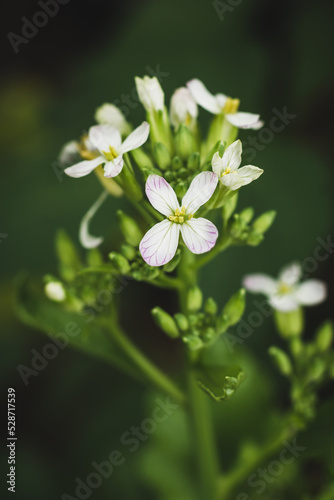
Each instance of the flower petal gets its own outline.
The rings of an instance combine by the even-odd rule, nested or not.
[[[223,159],[219,156],[219,152],[216,152],[213,157],[212,160],[212,170],[219,178],[221,175],[224,171],[224,164]]]
[[[241,140],[237,140],[234,142],[225,150],[222,158],[223,162],[223,166],[224,170],[228,168],[232,171],[233,171],[237,170],[241,163],[242,145]]]
[[[77,178],[85,176],[92,172],[92,171],[100,165],[105,162],[105,159],[101,156],[98,157],[91,160],[82,161],[72,166],[65,169],[64,172],[71,177]]]
[[[236,113],[230,113],[225,115],[227,120],[233,125],[239,128],[245,129],[249,129],[255,127],[255,129],[259,128],[260,115],[259,114],[255,114],[243,112],[238,112]]]
[[[279,281],[283,283],[288,286],[292,286],[299,282],[302,276],[302,269],[301,265],[297,262],[294,262],[284,267],[280,272],[278,277]]]
[[[154,174],[149,176],[147,179],[145,188],[146,194],[152,206],[158,211],[165,216],[174,215],[177,208],[179,208],[179,204],[175,193],[173,189],[169,184],[163,177]]]
[[[245,166],[222,177],[221,180],[222,183],[231,190],[235,190],[241,187],[250,183],[254,180],[258,178],[263,172],[263,170],[253,166]]]
[[[197,254],[201,254],[209,251],[215,246],[218,235],[218,231],[215,225],[210,221],[204,218],[194,218],[180,225],[182,237],[189,250],[193,253]]]
[[[218,101],[216,97],[210,93],[203,83],[198,79],[193,79],[186,84],[196,102],[205,109],[213,114],[217,114],[221,113],[221,108]]]
[[[77,158],[79,154],[79,147],[78,142],[73,140],[74,141],[67,142],[63,147],[60,152],[59,157],[59,161],[64,165],[73,165],[74,162]]]
[[[195,177],[191,183],[188,190],[182,200],[182,206],[186,206],[186,211],[188,215],[193,214],[197,211],[199,207],[203,205],[210,199],[214,192],[216,188],[218,182],[218,178],[215,173],[206,171],[207,172],[202,172]]]
[[[144,107],[148,112],[156,111],[164,109],[164,93],[161,87],[159,80],[155,77],[144,76],[143,78],[135,77],[135,82],[138,95],[140,101]]]
[[[296,310],[299,306],[293,294],[277,294],[270,297],[269,302],[274,309],[283,312],[290,312]]]
[[[127,152],[135,149],[139,147],[147,141],[149,134],[150,130],[150,126],[145,120],[141,125],[134,130],[125,140],[119,148],[118,151],[121,155]]]
[[[89,139],[93,146],[101,152],[101,153],[110,151],[110,147],[114,147],[117,153],[121,145],[121,135],[119,131],[114,127],[109,124],[103,124],[94,126],[89,129]]]
[[[327,295],[327,289],[325,283],[318,280],[308,280],[301,284],[297,289],[294,294],[295,297],[298,303],[301,305],[309,306],[318,304],[322,302],[326,299]]]
[[[99,197],[84,216],[80,224],[79,233],[79,239],[83,247],[87,249],[94,248],[101,244],[104,238],[102,237],[96,237],[89,234],[89,224],[91,220],[100,207],[106,199],[108,195],[107,191],[103,191]]]
[[[129,124],[126,120],[122,112],[118,107],[113,104],[109,103],[105,103],[96,109],[95,115],[95,119],[97,123],[102,124],[109,124],[118,129],[122,136],[130,133],[131,129]]]
[[[174,256],[178,246],[180,225],[172,222],[166,219],[161,222],[153,226],[144,236],[140,243],[139,248],[142,256],[146,263],[154,267],[163,265],[169,262]]]
[[[243,285],[249,292],[258,293],[262,293],[268,295],[274,294],[277,288],[277,282],[271,277],[265,274],[252,274],[250,275],[246,275],[243,280]]]
[[[122,171],[124,162],[122,156],[120,155],[112,161],[105,162],[104,169],[104,177],[109,178],[116,177]]]

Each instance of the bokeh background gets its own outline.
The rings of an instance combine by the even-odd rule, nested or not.
[[[286,127],[265,144],[254,131],[243,131],[240,137],[247,142],[255,138],[261,146],[252,162],[266,171],[259,181],[241,191],[240,207],[253,206],[258,213],[271,209],[278,210],[278,218],[260,248],[232,248],[210,265],[202,280],[205,294],[214,296],[220,305],[238,288],[244,273],[260,271],[275,275],[283,264],[312,257],[319,237],[325,239],[332,233],[333,193],[332,135],[334,69],[332,59],[334,2],[244,0],[222,12],[220,4],[201,0],[136,1],[71,0],[26,44],[20,44],[16,55],[6,34],[12,32],[21,35],[23,15],[30,19],[40,8],[36,1],[11,1],[1,22],[3,63],[0,102],[1,117],[2,205],[0,233],[8,236],[0,238],[1,288],[1,398],[4,403],[8,385],[17,390],[18,473],[17,499],[59,499],[63,493],[74,494],[76,476],[84,479],[92,471],[91,462],[105,460],[113,449],[120,449],[120,436],[133,425],[137,425],[151,412],[146,389],[109,366],[74,349],[66,349],[25,387],[16,369],[19,364],[29,365],[32,349],[42,350],[47,338],[19,322],[13,310],[15,279],[22,269],[42,277],[45,272],[56,273],[54,234],[61,226],[77,241],[78,223],[101,190],[94,175],[78,180],[58,176],[57,157],[62,144],[77,137],[92,124],[95,107],[104,102],[120,103],[132,124],[139,124],[145,116],[142,107],[132,96],[127,104],[125,95],[134,95],[134,75],[143,76],[151,70],[164,73],[162,83],[168,102],[173,90],[195,76],[202,79],[213,92],[222,92],[241,98],[241,110],[260,113],[268,125],[275,109],[296,115]],[[256,438],[275,408],[287,407],[286,384],[271,365],[266,351],[272,343],[279,343],[270,318],[234,353],[239,362],[244,358],[251,375],[232,401],[214,407],[223,464],[229,466],[242,439]],[[161,449],[176,436],[181,448],[186,434],[181,414],[145,442],[135,454],[126,454],[126,461],[91,497],[98,499],[185,499],[182,493],[163,496],[152,480],[152,470],[161,468],[161,482],[168,483],[169,463],[160,463],[153,444],[160,440]],[[177,371],[180,360],[179,347],[166,340],[150,319],[150,309],[158,304],[173,313],[176,306],[169,293],[133,283],[122,293],[122,315],[132,337],[168,372]],[[334,407],[332,387],[326,387],[321,396],[319,417],[301,440],[308,447],[300,464],[299,482],[292,482],[292,468],[281,480],[285,498],[302,498],[302,491],[316,496],[329,475],[330,424]],[[328,302],[307,311],[307,336],[311,337],[316,326],[332,313],[334,257],[324,260],[312,274],[330,284]],[[125,201],[109,199],[93,221],[93,233],[106,235],[103,252],[117,248],[119,235],[114,212]],[[210,116],[202,109],[201,118],[205,126]],[[248,311],[253,310],[250,297]]]

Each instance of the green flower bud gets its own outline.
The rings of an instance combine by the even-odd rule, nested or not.
[[[122,274],[128,274],[130,270],[130,266],[127,259],[122,255],[116,252],[110,252],[108,256],[118,272]]]
[[[155,158],[158,165],[161,170],[166,170],[169,166],[171,163],[171,158],[168,150],[165,145],[159,142],[155,143],[153,149]]]
[[[174,173],[170,171],[166,171],[164,174],[165,179],[169,182],[174,178]]]
[[[179,337],[179,331],[176,323],[172,317],[169,314],[159,307],[155,307],[151,312],[155,322],[166,334],[172,338],[176,338]]]
[[[333,325],[331,321],[326,321],[318,330],[316,336],[316,340],[315,338],[316,345],[319,351],[323,352],[327,351],[330,347],[332,343],[333,339]]]
[[[193,286],[188,290],[187,299],[187,307],[189,311],[194,312],[198,311],[201,308],[202,304],[203,296],[202,298],[202,293],[199,287],[195,286]]]
[[[239,322],[244,312],[246,303],[246,296],[245,289],[242,288],[232,296],[224,307],[221,315],[227,315],[228,319],[229,326],[233,325]]]
[[[313,359],[309,366],[308,379],[309,383],[310,382],[320,381],[326,370],[326,364],[323,359],[318,358],[314,358],[316,359]]]
[[[251,221],[254,215],[254,210],[252,207],[248,207],[244,209],[240,214],[241,219],[247,224]]]
[[[227,314],[223,314],[219,317],[218,318],[218,331],[220,334],[225,333],[227,329],[230,325],[229,324],[229,318]]]
[[[204,309],[206,313],[211,315],[215,315],[217,312],[218,307],[216,302],[213,298],[209,297],[205,302]]]
[[[186,194],[187,190],[187,185],[184,183],[186,182],[180,181],[175,187],[175,192],[178,197],[181,198]]]
[[[123,244],[121,248],[122,253],[125,257],[125,258],[129,260],[133,260],[136,256],[136,250],[132,245],[128,244]]]
[[[223,218],[225,221],[229,220],[229,219],[235,210],[237,205],[238,199],[238,194],[239,194],[237,190],[233,191],[232,190],[233,196],[227,197],[222,209]]]
[[[87,264],[89,267],[93,267],[102,265],[104,261],[101,253],[98,248],[92,248],[94,249],[90,249],[87,253]]]
[[[205,342],[211,342],[216,336],[216,332],[214,328],[213,327],[209,327],[204,331],[203,336],[203,338]]]
[[[253,223],[252,228],[256,234],[263,234],[270,228],[273,223],[276,216],[276,211],[272,210],[264,213],[257,218]]]
[[[187,168],[192,171],[198,171],[200,168],[200,156],[199,152],[194,152],[189,156],[187,164]]]
[[[68,235],[64,230],[58,230],[56,237],[56,251],[59,261],[59,271],[62,278],[67,281],[71,281],[82,268],[81,260],[77,249]]]
[[[302,342],[299,337],[295,337],[291,339],[290,347],[292,353],[295,358],[296,358],[300,357],[303,353],[304,351],[304,347]]]
[[[274,360],[275,363],[280,371],[283,375],[288,376],[292,374],[293,368],[292,370],[292,365],[290,359],[286,353],[282,350],[275,346],[271,346],[268,351]]]
[[[204,344],[203,343],[202,339],[197,336],[193,335],[188,335],[190,336],[183,337],[183,342],[187,344],[190,350],[198,350],[202,348]]]
[[[239,214],[234,214],[232,220],[232,222],[230,228],[230,233],[233,237],[238,238],[238,237],[242,232],[244,228],[244,223]]]
[[[134,201],[140,201],[143,196],[141,187],[137,180],[135,176],[132,168],[129,164],[129,158],[128,162],[124,164],[122,171],[119,175],[121,181],[121,185],[123,190],[127,197]]]
[[[127,243],[134,246],[138,246],[143,236],[143,234],[135,220],[130,217],[120,210],[118,210],[117,213],[118,221],[123,235]]]
[[[190,155],[196,148],[196,143],[193,135],[186,125],[181,124],[178,129],[175,135],[175,148],[178,155],[183,159],[187,159]]]
[[[150,157],[146,154],[142,148],[138,148],[131,151],[131,154],[139,168],[143,169],[154,170],[154,165]]]
[[[274,316],[277,329],[283,338],[288,339],[292,337],[298,336],[302,333],[304,325],[304,321],[303,310],[300,308],[296,309],[296,310],[288,312],[283,312],[275,310]]]
[[[189,328],[189,323],[187,318],[184,314],[180,313],[176,313],[174,316],[174,318],[176,322],[179,329],[183,332],[187,331]]]
[[[178,170],[183,167],[183,163],[180,157],[178,156],[174,156],[172,160],[172,166],[173,170]]]
[[[247,240],[247,244],[251,246],[257,246],[263,241],[264,237],[262,234],[254,233],[256,232],[251,232],[248,236]]]

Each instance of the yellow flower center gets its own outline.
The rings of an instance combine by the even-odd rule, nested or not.
[[[229,97],[230,98],[227,98],[225,105],[223,109],[223,112],[227,114],[227,113],[229,114],[236,113],[238,110],[240,104],[240,100],[236,98],[237,99],[233,99]]]
[[[285,295],[291,292],[292,290],[292,288],[288,285],[282,282],[281,282],[278,287],[278,293],[281,295]]]
[[[175,210],[175,215],[168,216],[168,219],[173,222],[180,224],[184,223],[186,221],[190,220],[193,216],[193,214],[186,215],[186,209],[183,205],[181,208],[182,209],[178,208]]]
[[[231,169],[232,168],[228,167],[225,169],[226,170],[222,172],[221,177],[223,177],[223,176],[228,174],[231,173]]]
[[[104,150],[103,153],[103,154],[108,161],[111,161],[115,159],[118,155],[118,154],[114,147],[110,146],[109,147],[109,151],[105,152]]]

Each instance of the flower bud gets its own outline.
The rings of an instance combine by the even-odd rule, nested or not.
[[[268,211],[259,216],[253,223],[252,228],[256,234],[263,234],[270,228],[273,223],[276,216],[276,211],[272,210],[273,211]]]
[[[172,160],[172,166],[173,170],[178,170],[182,168],[183,168],[183,163],[180,157],[178,156],[174,156]]]
[[[153,149],[155,158],[158,165],[161,170],[166,170],[169,166],[171,163],[171,158],[168,150],[162,143],[158,142],[157,141],[154,145]]]
[[[44,290],[46,295],[49,299],[54,301],[57,302],[62,302],[64,301],[66,297],[66,293],[62,283],[58,281],[50,281],[45,285]]]
[[[186,343],[190,350],[198,350],[202,348],[203,346],[203,342],[201,338],[195,335],[190,335],[183,338],[184,343]]]
[[[246,207],[241,213],[240,211],[240,216],[243,221],[247,224],[251,221],[254,215],[254,209],[251,207]]]
[[[187,168],[192,171],[198,171],[200,168],[200,153],[196,151],[196,152],[191,153],[191,154],[188,159],[187,164]]]
[[[127,259],[122,255],[116,252],[110,252],[108,256],[114,265],[117,271],[121,274],[125,274],[129,273],[130,269],[130,266]]]
[[[204,309],[206,313],[211,315],[215,315],[217,312],[218,307],[216,302],[213,298],[209,297],[205,302]]]
[[[262,242],[264,238],[262,234],[254,233],[256,232],[252,232],[248,235],[247,240],[247,244],[251,246],[257,246]]]
[[[236,190],[231,192],[231,196],[227,197],[225,202],[223,205],[222,209],[223,217],[225,221],[229,220],[229,219],[235,210],[237,205],[238,199],[238,191]]]
[[[201,307],[202,306],[202,302],[203,296],[202,298],[202,293],[199,287],[195,286],[193,286],[188,290],[187,299],[187,307],[189,311],[194,312],[198,311]]]
[[[181,158],[186,159],[193,153],[196,148],[196,144],[193,136],[190,130],[184,125],[180,125],[175,135],[175,146],[176,152]]]
[[[271,346],[268,351],[280,371],[283,375],[288,376],[292,374],[292,365],[290,359],[286,353],[282,350],[275,346]]]
[[[316,336],[316,340],[315,338],[316,345],[319,351],[323,352],[327,351],[330,347],[332,343],[333,339],[333,326],[331,321],[326,321],[318,330]]]
[[[303,310],[300,308],[296,309],[296,310],[288,312],[283,312],[275,310],[274,314],[276,326],[278,331],[282,337],[288,339],[292,337],[298,336],[302,334],[304,323]]]
[[[140,242],[143,236],[143,234],[135,220],[130,217],[120,210],[118,210],[117,215],[120,228],[125,239],[128,244],[135,246],[139,245]]]
[[[179,337],[179,331],[176,323],[172,317],[169,314],[159,307],[155,307],[151,312],[155,322],[166,334],[172,338],[176,338]]]
[[[131,154],[134,160],[140,169],[147,169],[151,171],[150,173],[154,173],[155,168],[153,163],[151,159],[145,152],[142,148],[138,148],[131,151]]]
[[[144,107],[148,112],[162,110],[164,109],[164,93],[158,80],[157,77],[144,76],[143,78],[135,77],[136,88],[140,101]]]
[[[125,257],[125,258],[129,260],[133,260],[136,256],[136,249],[130,244],[123,244],[121,248],[122,253]]]
[[[179,329],[183,332],[187,331],[189,328],[189,323],[187,318],[184,314],[180,313],[176,313],[174,316],[174,318],[176,322]]]
[[[64,230],[59,230],[56,236],[56,251],[59,261],[59,270],[62,278],[67,281],[71,281],[76,275],[78,271],[82,268],[82,264],[77,249],[68,235]]]
[[[140,201],[143,196],[141,187],[136,178],[133,171],[132,167],[125,164],[120,175],[119,176],[121,180],[123,189],[128,198],[134,201]]]
[[[229,326],[233,325],[239,322],[244,312],[246,303],[245,296],[245,289],[242,288],[232,296],[224,307],[221,315],[226,315],[228,318],[228,322]]]
[[[198,113],[198,109],[197,104],[193,98],[192,95],[188,89],[183,87],[175,90],[175,91],[171,99],[170,112],[170,116],[171,124],[176,128],[181,125],[185,125],[191,129],[193,129],[196,124],[196,121]]]
[[[100,124],[109,124],[118,130],[123,136],[130,134],[131,130],[130,124],[128,123],[120,109],[116,106],[112,104],[108,103],[104,103],[103,105],[98,108],[95,113],[95,120]]]
[[[181,181],[175,187],[175,192],[178,197],[181,198],[186,194],[187,190],[187,186],[185,182]]]

